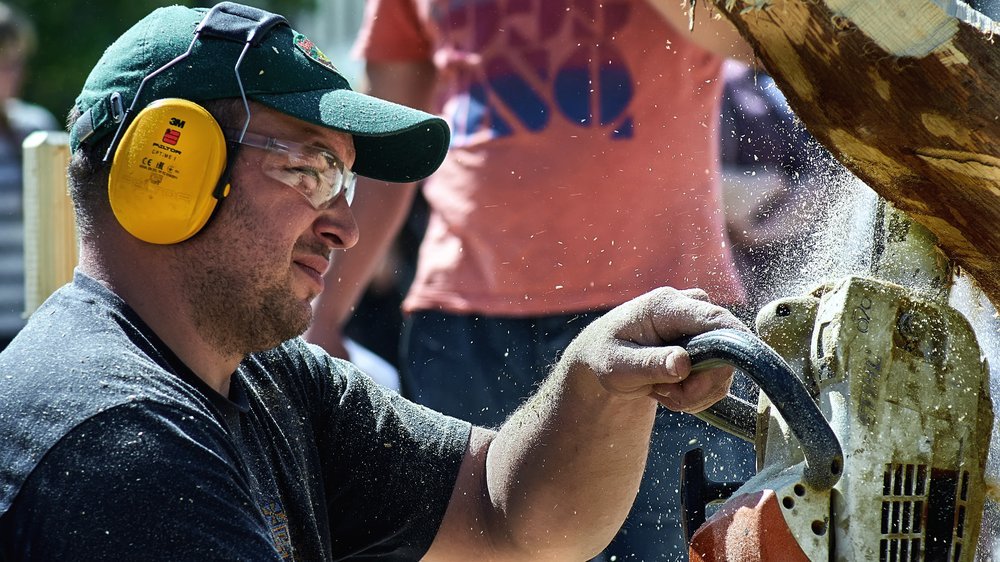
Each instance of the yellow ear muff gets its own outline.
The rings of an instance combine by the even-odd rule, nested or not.
[[[193,102],[181,99],[164,99],[153,102],[138,114],[123,135],[115,152],[109,177],[108,192],[112,209],[120,224],[137,239],[156,244],[173,244],[190,238],[206,224],[219,200],[213,195],[226,164],[226,144],[221,128],[208,111]],[[223,197],[230,191],[226,185]]]

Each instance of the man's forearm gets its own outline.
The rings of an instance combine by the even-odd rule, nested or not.
[[[494,507],[504,515],[508,538],[532,552],[553,559],[581,559],[598,553],[614,536],[634,501],[644,469],[657,401],[676,411],[699,412],[727,394],[733,371],[729,367],[707,370],[690,376],[690,357],[683,348],[668,344],[678,338],[720,327],[742,328],[738,320],[725,310],[706,302],[703,290],[681,291],[665,288],[647,294],[612,310],[588,326],[567,348],[555,370],[536,395],[501,427],[487,454],[485,484]]]
[[[512,540],[525,545],[534,545],[532,553],[540,559],[586,559],[600,552],[620,528],[636,496],[645,464],[657,402],[648,397],[624,398],[607,392],[588,369],[578,366],[557,369],[534,397],[505,423],[491,445],[487,459],[487,483],[492,498],[503,498],[504,504],[497,506],[506,516]]]
[[[657,401],[675,411],[700,412],[725,396],[731,383],[733,368],[724,367],[691,372],[690,357],[684,349],[668,342],[718,328],[748,329],[731,313],[708,302],[705,291],[661,288],[621,305],[594,321],[568,346],[556,368],[536,395],[494,434],[475,427],[443,523],[427,556],[429,560],[468,560],[471,555],[484,560],[582,560],[594,555],[610,542],[633,503],[644,469]]]

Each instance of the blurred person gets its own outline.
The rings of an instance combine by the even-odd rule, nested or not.
[[[727,225],[737,267],[748,293],[746,311],[752,315],[762,306],[775,298],[788,295],[782,292],[782,286],[801,275],[800,269],[808,258],[811,240],[822,229],[826,190],[844,170],[799,122],[771,77],[764,72],[737,60],[727,60],[724,66],[724,88],[721,121],[720,152]]]
[[[22,327],[25,303],[23,204],[22,143],[31,132],[38,130],[54,130],[59,128],[55,118],[44,108],[19,99],[25,73],[25,67],[36,45],[34,28],[29,20],[9,5],[0,2],[0,350],[5,348]]]
[[[442,115],[452,127],[451,149],[442,166],[422,187],[431,212],[414,279],[403,305],[406,316],[402,386],[417,402],[477,424],[498,427],[538,385],[570,340],[603,312],[657,286],[703,287],[714,301],[734,308],[744,305],[744,295],[727,239],[719,182],[718,137],[723,54],[748,56],[749,49],[729,23],[701,11],[692,31],[682,7],[673,1],[615,0],[604,2],[525,0],[369,0],[356,48],[364,60],[371,94]],[[752,446],[695,419],[664,411],[658,417],[646,476],[631,515],[604,556],[617,560],[673,560],[687,556],[677,490],[682,453],[691,447],[704,447],[716,480],[741,480],[753,475]],[[343,326],[408,213],[416,186],[387,188],[370,181],[360,190],[354,213],[369,236],[334,262],[326,277],[328,290],[314,302],[315,318],[305,337],[344,358]]]
[[[581,560],[599,553],[619,529],[638,490],[658,403],[678,412],[700,412],[728,392],[731,367],[691,373],[690,355],[669,341],[719,328],[747,330],[734,315],[709,302],[705,291],[661,288],[638,296],[589,324],[568,346],[536,394],[496,432],[415,405],[299,336],[312,318],[311,302],[324,287],[323,271],[335,253],[356,245],[360,233],[351,208],[355,174],[390,182],[418,180],[438,168],[448,148],[449,127],[436,116],[354,92],[321,50],[278,15],[225,1],[209,10],[174,6],[155,10],[119,37],[94,66],[70,114],[70,187],[80,242],[80,261],[73,280],[46,300],[0,357],[0,560],[442,560]]]

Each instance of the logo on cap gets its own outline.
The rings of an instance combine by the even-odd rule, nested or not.
[[[339,71],[328,57],[309,39],[299,32],[293,38],[294,44],[310,59],[327,68],[339,74]]]

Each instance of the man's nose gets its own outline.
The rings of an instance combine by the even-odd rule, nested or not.
[[[317,235],[332,249],[346,249],[352,247],[357,243],[359,236],[359,231],[357,223],[347,201],[346,197],[340,196],[327,208],[320,210],[314,227]]]

